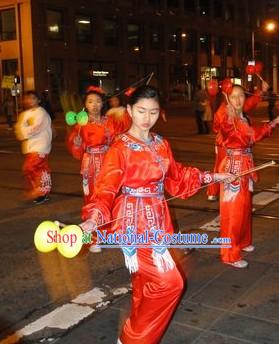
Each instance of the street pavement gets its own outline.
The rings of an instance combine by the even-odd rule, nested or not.
[[[74,344],[78,343],[107,344],[115,343],[123,322],[129,313],[131,290],[129,275],[125,269],[122,255],[117,249],[105,250],[99,254],[91,254],[84,251],[75,259],[65,259],[56,252],[44,254],[35,251],[33,237],[37,225],[44,220],[59,220],[65,223],[79,223],[82,201],[79,171],[79,162],[71,158],[65,147],[65,126],[61,115],[54,123],[57,135],[54,140],[50,163],[53,173],[53,190],[50,201],[42,205],[35,205],[23,198],[24,181],[21,174],[22,156],[12,131],[7,131],[5,124],[0,124],[0,185],[1,195],[0,240],[1,244],[0,265],[0,344],[23,343],[47,343]],[[255,189],[253,221],[254,242],[257,251],[245,255],[250,264],[248,269],[238,270],[220,263],[217,249],[172,250],[172,254],[188,284],[179,306],[162,341],[163,344],[240,343],[279,343],[279,250],[279,170],[276,166],[262,171],[260,180]],[[169,139],[177,160],[204,170],[212,169],[214,162],[214,135],[196,135],[194,116],[192,112],[182,107],[167,108],[168,122],[159,121],[154,130]],[[205,189],[188,200],[174,200],[170,202],[171,212],[176,228],[186,233],[208,233],[210,240],[218,235],[218,202],[207,202]],[[279,129],[272,137],[258,144],[254,151],[256,164],[279,159]],[[255,114],[255,120],[259,122],[266,120],[264,103]],[[206,232],[201,227],[212,230]]]

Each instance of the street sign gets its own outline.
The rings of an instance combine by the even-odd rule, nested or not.
[[[93,76],[99,77],[97,76],[101,77],[105,77],[108,76],[109,72],[107,71],[93,71],[92,75],[93,73]]]
[[[6,88],[11,89],[14,85],[14,75],[4,75],[2,78],[1,84],[1,88]]]

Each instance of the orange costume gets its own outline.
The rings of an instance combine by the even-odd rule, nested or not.
[[[164,195],[164,189],[172,195],[178,195],[184,199],[196,193],[202,184],[212,182],[212,175],[207,172],[200,172],[197,168],[185,167],[174,160],[169,144],[157,134],[152,134],[152,140],[148,142],[141,141],[128,134],[124,134],[112,145],[106,155],[89,204],[83,208],[83,220],[87,219],[91,223],[99,226],[113,219],[111,227],[114,233],[142,233],[146,231],[150,233],[159,229],[166,233],[173,234],[173,228],[168,207]],[[184,285],[182,278],[167,248],[151,245],[152,241],[145,247],[138,248],[131,246],[122,247],[126,265],[132,275],[133,292],[131,313],[123,328],[120,338],[122,344],[154,344],[159,342],[165,331],[182,293]]]
[[[100,171],[104,156],[113,140],[115,136],[125,131],[129,128],[130,122],[128,115],[124,113],[117,118],[112,113],[109,117],[105,116],[102,116],[100,121],[94,121],[89,123],[84,126],[76,125],[72,130],[68,138],[68,147],[71,153],[76,159],[81,160],[81,170],[84,198],[84,203],[87,204],[93,191],[95,181]]]
[[[232,248],[221,248],[221,258],[223,262],[235,262],[241,260],[241,250],[251,244],[252,240],[252,198],[253,184],[257,179],[257,175],[253,173],[237,180],[230,184],[221,185],[220,198],[221,236],[225,238],[231,238]],[[266,137],[270,136],[272,129],[275,125],[271,123],[258,127],[252,126],[248,123],[247,119],[241,115],[237,117],[230,115],[226,112],[220,122],[220,130],[223,140],[223,144],[226,150],[226,154],[222,160],[219,167],[219,172],[227,172],[235,174],[248,170],[254,166],[253,160],[252,149],[253,144]]]
[[[220,164],[226,154],[226,151],[223,145],[223,140],[222,135],[220,131],[220,123],[222,119],[226,112],[226,104],[223,102],[220,106],[216,112],[214,116],[213,127],[213,131],[216,135],[215,146],[215,153],[216,155],[214,168],[213,172],[218,172]],[[244,113],[248,113],[257,107],[262,98],[261,96],[261,92],[258,92],[253,95],[247,98],[246,99],[244,105]],[[220,184],[216,183],[211,185],[207,189],[207,196],[218,196],[220,191]]]

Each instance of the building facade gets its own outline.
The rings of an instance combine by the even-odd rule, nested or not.
[[[228,77],[240,79],[246,84],[245,66],[252,57],[252,45],[254,46],[255,59],[263,62],[265,67],[262,76],[277,90],[278,82],[277,57],[278,47],[275,35],[265,32],[263,28],[265,19],[277,14],[276,5],[271,1],[261,0],[255,1],[245,0],[88,0],[0,0],[0,43],[1,77],[16,74],[20,76],[23,89],[49,90],[51,97],[55,98],[64,91],[82,93],[88,84],[98,84],[103,86],[107,92],[113,93],[117,90],[125,88],[153,72],[152,83],[159,86],[167,100],[190,99],[194,86],[200,82],[204,87],[207,81],[214,77],[221,79]],[[253,36],[255,44],[251,44]]]

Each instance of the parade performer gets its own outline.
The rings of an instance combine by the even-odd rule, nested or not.
[[[111,109],[110,116],[103,115],[104,99],[104,91],[98,87],[91,86],[84,99],[84,103],[85,109],[88,114],[88,124],[82,126],[77,124],[69,134],[67,142],[69,150],[76,159],[81,160],[81,170],[84,199],[84,203],[87,204],[93,191],[94,183],[99,172],[103,161],[104,156],[116,135],[127,130],[130,126],[128,115],[125,114],[125,108],[122,107],[115,110]]]
[[[122,132],[126,131],[129,127],[130,123],[129,117],[126,113],[126,109],[122,107],[115,109],[111,109],[109,116],[103,115],[104,101],[104,91],[98,87],[90,86],[89,90],[86,94],[84,100],[85,109],[88,114],[88,122],[86,125],[82,126],[78,124],[72,130],[68,138],[68,146],[70,151],[75,158],[81,161],[81,168],[80,172],[82,176],[82,182],[84,198],[84,204],[87,204],[93,192],[95,180],[99,173],[103,162],[103,159],[110,145],[116,136]],[[102,250],[96,246],[94,242],[89,246],[89,251],[93,253],[98,253]]]
[[[48,156],[51,150],[52,133],[50,116],[39,104],[39,97],[35,91],[29,91],[24,94],[23,102],[26,110],[21,113],[15,127],[15,133],[18,140],[22,141],[22,151],[25,157],[25,160],[23,166],[23,171],[27,184],[28,191],[27,194],[27,198],[33,199],[34,203],[40,204],[48,200],[48,196],[51,190],[51,177],[48,162]]]
[[[149,131],[155,124],[160,114],[160,104],[157,90],[149,86],[141,86],[134,91],[130,98],[127,109],[132,120],[132,124],[129,130],[118,138],[112,145],[106,155],[90,201],[83,209],[83,217],[84,221],[81,225],[84,231],[89,232],[96,230],[96,226],[112,221],[111,228],[118,233],[142,233],[146,231],[161,230],[166,233],[173,233],[173,228],[168,207],[164,195],[164,190],[171,194],[185,199],[196,193],[202,184],[227,178],[230,174],[212,174],[208,172],[201,172],[196,168],[185,166],[175,161],[168,142],[158,135]],[[154,344],[159,342],[165,331],[182,294],[184,286],[182,278],[167,248],[154,245],[150,242],[146,248],[122,247],[126,265],[132,275],[132,283],[133,289],[131,314],[125,324],[118,342],[125,344]]]
[[[252,145],[266,137],[270,136],[273,128],[275,128],[279,121],[278,117],[273,121],[260,127],[252,126],[249,119],[244,112],[245,92],[243,88],[238,85],[234,85],[228,97],[229,103],[219,122],[220,130],[225,150],[225,155],[222,160],[219,167],[219,172],[228,172],[236,175],[253,167]],[[238,268],[244,268],[248,265],[247,261],[241,259],[241,251],[251,252],[255,249],[252,245],[252,198],[253,184],[257,179],[257,175],[252,173],[224,186],[221,184],[220,199],[221,237],[231,238],[232,248],[221,248],[221,258],[223,262]]]
[[[215,146],[215,153],[216,155],[214,168],[213,172],[218,172],[220,164],[223,159],[225,155],[225,149],[223,145],[223,140],[222,135],[220,131],[220,123],[222,120],[222,118],[226,112],[226,100],[223,95],[223,100],[214,115],[213,127],[213,131],[216,135]],[[245,99],[244,108],[244,112],[248,114],[256,108],[262,99],[263,95],[268,89],[269,85],[264,81],[262,83],[262,91],[257,91],[252,95]],[[212,184],[207,188],[207,195],[209,201],[213,201],[217,200],[217,198],[220,192],[220,183]]]

